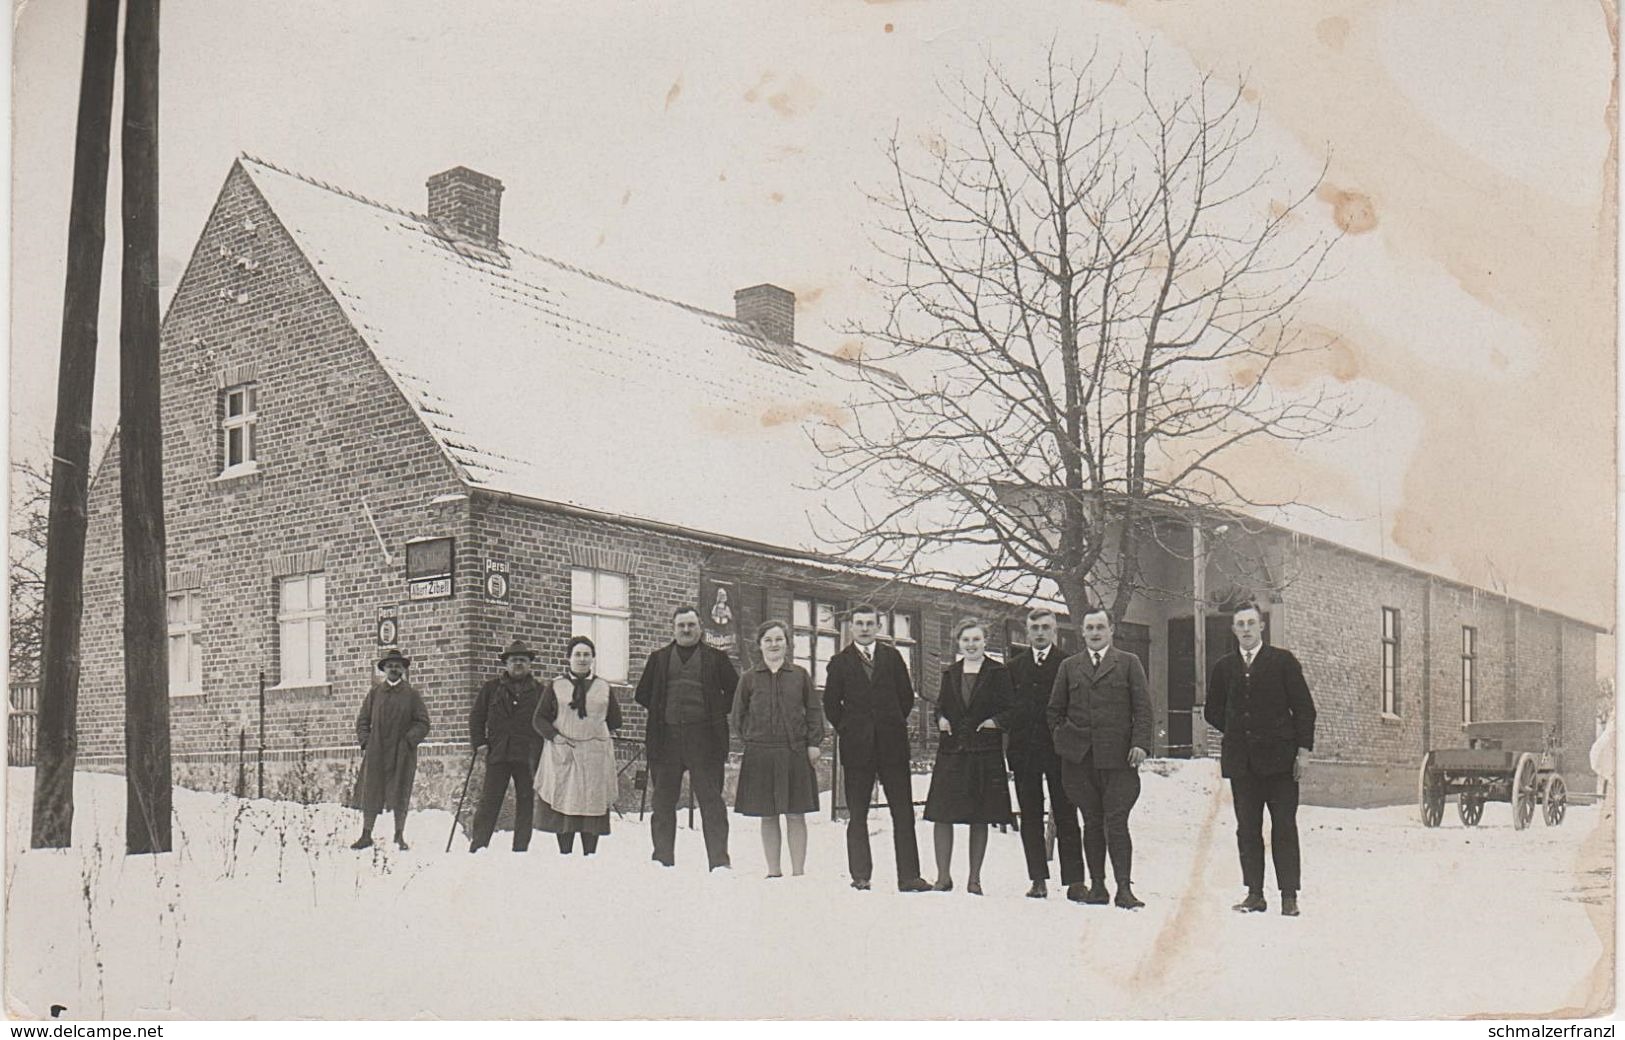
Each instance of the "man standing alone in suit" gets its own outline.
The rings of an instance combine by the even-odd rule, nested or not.
[[[1087,609],[1082,622],[1086,650],[1062,662],[1046,713],[1055,748],[1062,761],[1062,777],[1067,796],[1082,810],[1084,856],[1093,883],[1080,902],[1102,905],[1108,901],[1104,879],[1108,850],[1117,887],[1115,906],[1134,910],[1145,905],[1132,891],[1132,843],[1127,820],[1142,788],[1137,768],[1150,755],[1153,715],[1144,668],[1135,654],[1112,647],[1112,624],[1105,609]]]
[[[1056,644],[1058,628],[1055,612],[1041,607],[1030,612],[1026,620],[1029,648],[1012,657],[1008,665],[1016,700],[1009,718],[1007,762],[1013,775],[1020,815],[1020,834],[1031,882],[1029,898],[1046,898],[1049,873],[1044,824],[1044,785],[1048,783],[1050,809],[1055,821],[1062,884],[1067,886],[1067,897],[1082,902],[1088,888],[1077,811],[1065,793],[1060,759],[1056,754],[1046,718],[1047,706],[1062,662],[1067,656]]]
[[[891,813],[899,891],[928,892],[932,886],[921,878],[913,806],[907,721],[914,704],[914,691],[906,666],[897,650],[878,641],[878,610],[864,603],[851,609],[850,621],[854,642],[830,658],[823,695],[824,713],[838,735],[840,764],[845,773],[848,822],[846,837],[852,888],[869,890],[873,867],[867,823],[873,787],[878,777]]]
[[[1299,916],[1297,897],[1300,885],[1300,854],[1296,820],[1300,781],[1312,751],[1316,713],[1299,661],[1287,650],[1262,645],[1263,624],[1261,609],[1255,604],[1246,604],[1234,612],[1232,626],[1240,648],[1218,660],[1211,674],[1204,711],[1206,722],[1222,733],[1221,772],[1231,783],[1240,857],[1247,896],[1233,908],[1242,912],[1265,912],[1263,810],[1268,805],[1271,821],[1271,848],[1284,916]]]

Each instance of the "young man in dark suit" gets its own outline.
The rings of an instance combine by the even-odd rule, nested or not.
[[[1143,666],[1136,655],[1113,647],[1111,618],[1103,608],[1086,609],[1082,622],[1085,650],[1061,663],[1046,714],[1061,763],[1066,794],[1082,811],[1084,856],[1093,883],[1080,901],[1100,905],[1108,901],[1104,878],[1108,850],[1117,887],[1115,905],[1132,910],[1145,905],[1131,890],[1132,846],[1128,820],[1141,788],[1138,767],[1151,753],[1154,717]]]
[[[1204,716],[1209,725],[1222,732],[1221,772],[1231,783],[1241,864],[1248,895],[1233,908],[1242,912],[1265,912],[1263,812],[1267,805],[1271,820],[1271,848],[1284,916],[1299,916],[1297,897],[1301,881],[1300,852],[1296,821],[1300,782],[1313,748],[1316,712],[1299,660],[1287,650],[1262,645],[1263,615],[1257,604],[1246,604],[1233,613],[1232,628],[1240,648],[1217,661],[1209,679]]]
[[[914,689],[904,661],[896,649],[878,641],[878,610],[869,603],[852,608],[849,621],[855,641],[830,659],[823,694],[824,713],[837,734],[849,816],[846,836],[852,888],[869,890],[873,867],[867,823],[873,787],[878,777],[893,821],[893,836],[899,891],[909,892],[929,891],[931,886],[921,877],[914,816],[907,721],[914,704]]]
[[[1067,656],[1056,643],[1059,626],[1055,613],[1044,607],[1029,612],[1026,622],[1029,647],[1012,657],[1007,666],[1014,686],[1015,706],[1009,717],[1006,760],[1013,775],[1020,815],[1020,832],[1031,883],[1029,898],[1046,898],[1049,873],[1044,824],[1045,801],[1043,788],[1048,784],[1050,810],[1054,818],[1062,882],[1069,898],[1081,902],[1088,890],[1077,810],[1065,794],[1061,765],[1046,720],[1047,706],[1062,662]]]
[[[710,870],[729,867],[727,810],[722,794],[726,759],[729,751],[729,717],[739,676],[727,654],[703,642],[699,614],[694,606],[684,605],[673,610],[673,641],[649,654],[633,698],[647,710],[647,756],[653,792],[651,821],[652,859],[667,867],[675,865],[676,809],[682,778],[686,770],[701,817]]]

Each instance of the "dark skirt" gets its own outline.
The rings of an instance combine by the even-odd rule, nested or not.
[[[537,796],[536,824],[538,828],[544,831],[557,834],[574,833],[605,835],[610,834],[610,813],[597,816],[567,815],[557,812],[544,800]]]
[[[932,774],[923,817],[928,822],[1002,824],[1011,823],[1011,805],[1004,759],[1001,750],[943,751],[939,749]]]
[[[816,774],[804,748],[746,744],[736,788],[735,811],[745,816],[768,817],[789,814],[815,813],[820,809]]]

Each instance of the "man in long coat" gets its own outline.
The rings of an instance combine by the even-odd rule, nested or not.
[[[473,822],[470,852],[476,852],[488,845],[511,780],[515,793],[514,852],[526,852],[533,832],[536,772],[544,739],[532,722],[544,689],[530,671],[536,653],[517,637],[499,656],[505,670],[483,684],[474,701],[469,718],[471,748],[487,748],[485,773],[478,807]]]
[[[373,843],[372,832],[378,814],[386,808],[394,812],[394,840],[399,850],[408,850],[404,830],[417,764],[417,747],[430,731],[431,721],[422,696],[404,677],[411,661],[394,648],[376,663],[386,677],[373,683],[361,705],[356,721],[357,738],[364,755],[351,802],[364,813],[361,836],[350,846],[354,849],[369,848]]]
[[[648,711],[647,749],[653,806],[651,821],[652,859],[667,867],[675,864],[676,805],[684,771],[688,772],[690,786],[699,805],[710,870],[729,867],[727,808],[722,795],[725,767],[729,746],[729,717],[739,676],[727,654],[703,642],[698,610],[685,604],[673,610],[673,641],[649,654],[633,698]]]
[[[1240,858],[1247,896],[1233,908],[1242,912],[1265,912],[1263,812],[1267,805],[1271,820],[1271,851],[1281,895],[1283,916],[1297,916],[1301,869],[1300,851],[1296,820],[1300,781],[1313,748],[1316,710],[1299,661],[1288,650],[1262,645],[1262,612],[1255,603],[1238,608],[1231,621],[1239,649],[1222,657],[1211,671],[1204,711],[1206,721],[1222,733],[1221,774],[1231,782]]]
[[[1029,647],[1010,658],[1008,668],[1014,692],[1014,707],[1008,719],[1006,758],[1013,777],[1020,814],[1020,833],[1031,884],[1029,898],[1046,898],[1049,873],[1044,824],[1046,781],[1059,853],[1061,880],[1070,899],[1082,901],[1088,889],[1077,810],[1065,793],[1061,761],[1055,750],[1046,717],[1048,704],[1060,667],[1068,655],[1056,644],[1058,621],[1053,611],[1042,608],[1031,611],[1026,619]]]
[[[1106,904],[1105,861],[1109,852],[1117,888],[1115,905],[1134,910],[1144,905],[1131,890],[1132,846],[1128,820],[1141,788],[1138,768],[1151,751],[1154,719],[1144,669],[1137,656],[1112,646],[1112,625],[1106,610],[1087,609],[1082,620],[1085,651],[1063,661],[1054,686],[1047,713],[1055,748],[1061,759],[1065,793],[1082,811],[1084,856],[1093,883],[1080,902]]]
[[[893,824],[893,836],[899,891],[908,892],[930,891],[931,885],[921,878],[914,816],[907,721],[914,705],[914,689],[904,661],[896,649],[878,641],[878,610],[864,603],[851,609],[850,623],[855,641],[829,660],[823,696],[824,713],[839,737],[839,762],[845,774],[845,791],[849,817],[846,834],[852,888],[870,889],[873,865],[866,820],[877,777],[884,791]]]

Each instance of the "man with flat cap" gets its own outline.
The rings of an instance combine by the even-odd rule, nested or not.
[[[532,835],[535,794],[534,780],[544,740],[532,722],[544,689],[530,671],[536,654],[522,639],[515,638],[499,656],[504,670],[483,684],[474,701],[469,718],[471,747],[487,749],[484,779],[472,830],[470,852],[476,852],[488,845],[511,780],[515,793],[514,852],[526,852]]]
[[[385,809],[393,811],[395,844],[402,851],[409,849],[403,834],[417,765],[417,747],[430,731],[431,720],[422,696],[405,678],[411,662],[397,649],[390,649],[376,664],[385,677],[373,683],[361,705],[356,720],[357,737],[363,756],[351,804],[364,813],[361,835],[350,847],[363,850],[373,845],[372,831],[379,813]]]

